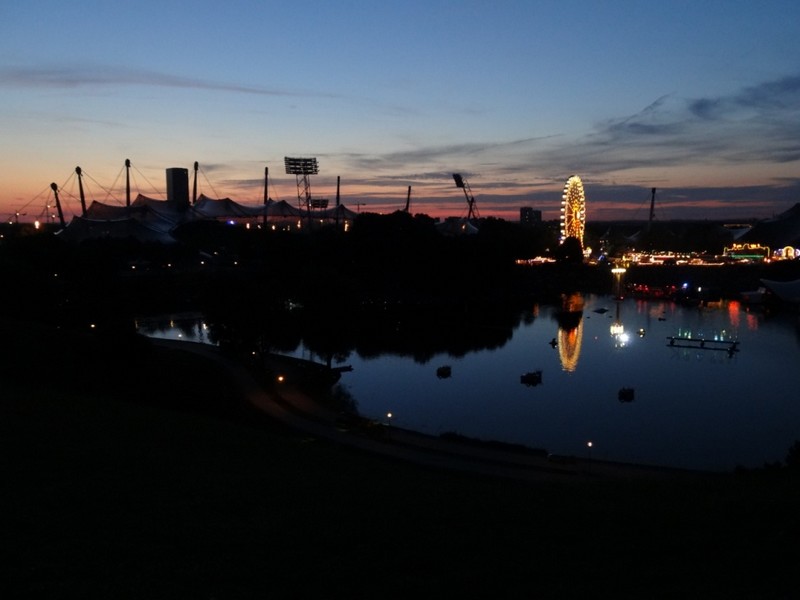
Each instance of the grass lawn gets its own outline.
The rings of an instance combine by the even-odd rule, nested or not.
[[[763,473],[675,482],[649,481],[530,484],[426,469],[310,439],[274,423],[245,404],[223,371],[202,358],[138,343],[81,338],[4,324],[0,332],[15,350],[1,368],[3,513],[0,594],[5,598],[224,598],[339,597],[347,598],[438,597],[790,598],[800,589],[796,573],[800,564],[800,481],[785,473]]]

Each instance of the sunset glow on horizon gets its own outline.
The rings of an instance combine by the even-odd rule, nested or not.
[[[45,216],[52,201],[51,183],[58,184],[67,219],[81,212],[74,167],[82,167],[88,202],[125,203],[124,160],[131,159],[131,193],[164,198],[166,168],[199,165],[198,194],[255,205],[263,201],[265,167],[269,168],[270,198],[297,204],[296,180],[283,169],[284,156],[317,156],[321,171],[311,179],[313,196],[335,201],[339,176],[341,202],[355,212],[402,211],[411,185],[411,212],[440,217],[467,215],[467,203],[451,177],[454,171],[468,177],[480,216],[517,220],[522,206],[540,210],[545,220],[558,220],[564,180],[579,172],[587,196],[586,220],[647,219],[651,188],[658,188],[656,218],[760,219],[785,211],[800,200],[800,44],[796,31],[800,7],[793,2],[607,2],[395,2],[340,6],[336,3],[310,3],[298,15],[298,7],[234,1],[224,7],[207,1],[100,5],[92,2],[60,3],[47,0],[0,7],[0,125],[4,133],[0,147],[0,219],[29,221]]]

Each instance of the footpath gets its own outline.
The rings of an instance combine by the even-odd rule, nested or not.
[[[340,414],[320,404],[294,383],[302,374],[297,366],[278,357],[266,358],[263,367],[283,377],[268,391],[244,365],[222,354],[217,347],[199,343],[160,339],[153,339],[154,343],[162,347],[194,353],[215,361],[229,372],[248,402],[272,418],[306,435],[369,452],[427,467],[466,472],[480,475],[530,481],[582,481],[637,478],[661,479],[709,475],[705,473],[562,456],[557,457],[534,451],[528,452],[499,448],[486,444],[455,440],[427,435],[394,426]]]

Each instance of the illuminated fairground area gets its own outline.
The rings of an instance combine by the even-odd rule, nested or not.
[[[742,244],[732,244],[732,246],[724,248],[723,257],[739,262],[767,262],[775,260],[791,260],[800,257],[800,249],[796,249],[791,246],[787,246],[771,251],[769,247],[754,243],[746,243]]]
[[[644,266],[651,265],[696,265],[717,266],[734,263],[762,263],[800,258],[800,250],[791,246],[787,246],[773,251],[768,247],[757,244],[733,244],[729,247],[725,247],[721,255],[712,255],[697,253],[684,253],[667,251],[657,252],[633,251],[625,253],[620,257],[619,261],[628,264],[635,264]]]
[[[721,265],[725,262],[717,255],[712,256],[695,253],[682,253],[667,251],[654,252],[638,251],[633,251],[623,254],[618,261],[625,264],[634,264],[643,266],[672,265]]]

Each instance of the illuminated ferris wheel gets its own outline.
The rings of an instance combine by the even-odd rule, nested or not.
[[[585,221],[585,197],[581,179],[575,174],[566,182],[562,198],[561,219],[561,236],[560,241],[562,242],[569,237],[574,237],[578,239],[583,246],[583,241]]]

